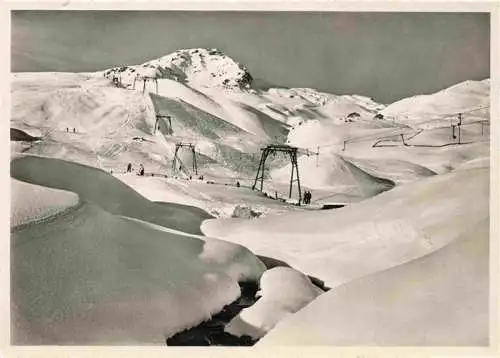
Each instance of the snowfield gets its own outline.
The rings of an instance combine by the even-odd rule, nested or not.
[[[448,245],[430,254],[400,266],[347,283],[321,296],[295,315],[288,317],[258,343],[263,346],[270,345],[391,346],[439,346],[456,347],[489,345],[489,243],[489,220],[478,221],[478,223]]]
[[[335,95],[308,88],[257,88],[247,68],[217,49],[183,49],[143,64],[118,67],[93,73],[12,73],[11,90],[11,281],[12,344],[26,345],[67,344],[164,345],[169,337],[234,309],[225,306],[246,299],[238,284],[259,285],[259,299],[234,315],[220,332],[245,339],[259,340],[259,345],[475,346],[488,344],[490,152],[490,80],[462,82],[436,93],[416,96],[386,105],[360,95]],[[289,199],[291,162],[282,152],[266,158],[263,191],[252,190],[263,148],[271,144],[296,146],[301,188],[312,192],[312,204],[298,206],[297,182]],[[137,175],[140,163],[145,167],[145,176]],[[134,170],[124,172],[130,162]]]
[[[52,175],[63,178],[74,185],[71,189],[79,194],[82,204],[44,221],[36,220],[48,216],[43,211],[28,223],[27,219],[34,215],[23,215],[25,226],[12,228],[12,339],[15,344],[163,344],[169,336],[209,318],[240,295],[238,281],[257,281],[264,270],[263,264],[244,247],[209,238],[189,235],[154,225],[155,217],[147,217],[142,221],[129,219],[121,208],[135,209],[139,212],[152,214],[156,211],[159,218],[164,217],[166,210],[172,223],[187,215],[186,209],[176,206],[159,206],[144,210],[144,199],[138,195],[125,198],[126,191],[122,189],[119,196],[103,195],[102,189],[109,191],[102,176],[113,178],[94,169],[73,170],[75,165],[54,159],[45,159],[33,178],[21,170],[24,163],[32,170],[37,166],[26,157],[13,163],[12,173],[19,179],[42,182]],[[45,192],[30,184],[23,184],[33,196],[31,203],[19,195],[13,197],[14,212],[24,214],[35,207],[31,204],[39,202],[49,207],[69,203],[65,192],[49,189],[62,203],[54,199],[47,200]],[[67,176],[74,170],[79,176]],[[165,220],[155,220],[166,226]],[[117,180],[114,186],[121,187]]]
[[[202,230],[205,234],[246,246],[256,254],[276,258],[307,274],[321,278],[331,288],[359,277],[410,261],[436,250],[450,243],[489,217],[489,167],[456,171],[449,174],[435,176],[396,188],[370,199],[338,209],[330,211],[286,213],[278,216],[271,215],[250,221],[238,219],[208,220],[203,222]]]
[[[16,227],[34,222],[48,219],[58,214],[63,213],[79,204],[79,199],[77,195],[71,192],[63,191],[35,185],[31,185],[24,182],[13,179],[11,181],[11,195],[12,199],[11,212],[11,227]]]

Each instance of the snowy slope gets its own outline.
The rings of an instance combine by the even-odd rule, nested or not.
[[[249,208],[261,216],[272,213],[281,213],[296,210],[300,210],[300,207],[291,206],[279,201],[257,194],[249,188],[237,187],[233,185],[217,184],[207,184],[201,181],[196,180],[186,181],[172,178],[152,177],[143,178],[132,174],[121,174],[114,176],[123,182],[145,197],[152,201],[159,202],[175,203],[192,206],[203,209],[212,215],[219,218],[228,218],[235,214],[235,211],[238,207]]]
[[[281,260],[298,270],[278,268],[267,272],[261,279],[262,298],[255,305],[241,312],[226,330],[258,337],[273,331],[263,343],[292,343],[298,331],[312,332],[295,341],[310,344],[442,344],[471,344],[484,342],[484,312],[478,308],[484,297],[485,272],[476,259],[463,251],[469,236],[487,237],[489,189],[489,81],[467,81],[434,94],[409,98],[386,106],[360,95],[337,96],[307,88],[252,88],[252,76],[245,67],[216,49],[185,49],[145,63],[92,73],[29,73],[12,75],[11,148],[13,261],[15,340],[22,343],[164,343],[164,337],[199,323],[239,296],[237,280],[257,281],[264,268],[248,249],[273,262]],[[251,190],[263,147],[271,143],[297,145],[301,186],[313,190],[313,203],[348,203],[343,209],[317,211],[318,205],[294,207]],[[290,160],[278,154],[266,160],[264,191],[286,199],[290,177]],[[458,257],[470,260],[463,274],[476,284],[463,290],[467,308],[457,315],[453,300],[464,280],[455,279]],[[334,289],[298,312],[305,325],[295,322],[294,314],[316,297],[318,291],[304,274],[316,276]],[[185,148],[178,150],[179,168],[171,168],[176,143],[195,144],[198,175],[193,172],[191,152]],[[127,163],[146,166],[146,177],[123,173]],[[463,112],[460,143],[452,135],[458,112]],[[461,320],[471,321],[471,330],[458,328],[445,332],[445,324],[462,327]],[[374,297],[372,306],[359,310],[360,297]],[[421,317],[411,316],[413,306],[424,307]],[[420,279],[424,272],[432,272],[436,281]],[[442,324],[432,321],[434,311],[441,312]],[[233,243],[197,236],[201,232]],[[332,305],[332,316],[317,314]],[[432,336],[422,336],[428,325],[433,326]],[[400,328],[404,320],[410,327],[406,333]],[[447,271],[439,267],[439,259],[447,264]],[[398,292],[399,297],[387,296],[386,292]],[[478,248],[478,255],[484,255],[484,246]],[[207,220],[211,217],[240,219]],[[326,337],[321,330],[334,333]]]
[[[321,296],[295,315],[288,317],[260,341],[258,345],[322,345],[345,346],[489,346],[489,270],[488,266],[489,258],[488,239],[489,221],[482,219],[461,234],[457,239],[439,250],[406,264],[347,283]]]
[[[449,174],[435,176],[392,189],[373,198],[332,211],[290,213],[247,221],[238,219],[208,220],[202,223],[202,230],[205,234],[244,245],[257,254],[282,260],[302,272],[322,279],[330,287],[334,287],[358,277],[382,270],[414,259],[445,246],[489,217],[489,167],[483,167],[457,171]]]
[[[81,200],[93,202],[112,214],[130,217],[190,233],[199,233],[199,227],[202,221],[211,216],[202,210],[184,205],[174,205],[166,206],[151,202],[117,179],[101,170],[75,163],[52,158],[29,156],[23,156],[12,160],[11,165],[11,177],[30,183],[73,192],[77,193]]]
[[[391,189],[395,184],[391,181],[373,176],[360,169],[340,155],[334,154],[323,154],[317,162],[317,157],[309,156],[303,156],[299,157],[298,163],[301,170],[300,173],[302,182],[307,184],[308,188],[320,189],[331,188],[333,192],[364,198],[373,196],[383,191]],[[290,178],[291,164],[289,164],[284,167],[271,172],[272,178],[279,182],[288,182]]]
[[[40,221],[46,220],[56,215],[61,214],[77,206],[80,202],[76,194],[62,190],[50,189],[46,187],[28,184],[24,182],[12,179],[11,182],[11,219],[10,226],[14,227]]]
[[[217,49],[183,49],[140,65],[126,66],[94,73],[75,74],[57,73],[14,74],[12,85],[12,128],[41,139],[37,141],[16,141],[12,147],[16,151],[66,159],[116,172],[123,171],[128,163],[143,164],[148,172],[173,175],[172,162],[176,142],[187,142],[196,144],[198,171],[210,180],[228,182],[237,178],[250,184],[256,173],[260,157],[260,148],[270,143],[285,143],[300,147],[300,155],[319,151],[322,167],[314,168],[311,158],[300,158],[305,167],[302,186],[325,190],[321,197],[335,196],[345,201],[351,201],[326,180],[336,166],[334,153],[351,158],[350,163],[356,166],[355,158],[363,161],[376,159],[376,163],[369,163],[372,175],[377,172],[383,173],[382,178],[392,180],[393,176],[398,184],[415,180],[431,172],[447,172],[456,165],[447,165],[449,151],[434,151],[434,147],[450,144],[450,119],[426,122],[430,112],[448,118],[456,109],[489,102],[489,80],[465,82],[431,95],[404,100],[386,107],[367,97],[356,95],[339,96],[306,88],[251,88],[251,76],[244,66]],[[268,189],[286,195],[282,182],[288,169],[286,160],[270,160],[267,164],[270,170],[280,173],[275,183],[269,182]],[[462,127],[463,141],[475,143],[488,140],[489,128],[471,125]],[[190,151],[180,150],[182,177],[194,176]],[[464,121],[487,118],[489,111],[464,115]],[[373,168],[384,159],[392,160],[390,172],[385,174],[383,167]],[[171,126],[163,119],[159,120],[159,130],[155,132],[156,114],[171,116]],[[420,147],[411,151],[403,147],[400,134],[407,137],[407,144]],[[381,141],[399,148],[381,148],[372,146]],[[144,88],[143,80],[151,76],[157,80],[158,88],[149,80]],[[405,120],[407,111],[416,113],[412,120]],[[352,113],[360,114],[347,122],[347,116]],[[421,158],[435,157],[430,164]],[[385,114],[384,119],[373,119],[378,114]],[[417,166],[423,170],[406,171]],[[374,195],[380,190],[370,190]]]
[[[70,193],[25,183],[15,184],[14,189],[21,188],[25,191],[13,196],[14,219],[12,223],[11,263],[12,281],[11,305],[12,309],[12,338],[14,344],[165,344],[165,339],[175,333],[198,324],[220,310],[239,296],[238,281],[257,281],[264,269],[263,264],[244,247],[205,237],[190,235],[169,228],[190,229],[183,222],[183,218],[196,226],[196,221],[182,205],[147,205],[148,201],[110,176],[94,169],[50,159],[25,157],[14,160],[12,167],[13,176],[19,179],[66,189],[78,193],[80,200]],[[139,220],[141,212],[146,214],[143,221]]]
[[[489,118],[489,104],[490,82],[489,78],[481,81],[465,81],[445,89],[433,94],[416,96],[404,99],[387,106],[382,112],[384,115],[396,117],[399,121],[414,125],[428,121],[433,122],[432,119],[437,119],[439,122],[452,114],[456,115],[460,112],[468,112],[474,109],[483,108],[483,109],[464,114],[464,121],[485,118]]]

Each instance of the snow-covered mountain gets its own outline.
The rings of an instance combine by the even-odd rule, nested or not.
[[[238,63],[218,49],[214,48],[210,49],[198,48],[192,49],[182,49],[157,59],[152,60],[139,65],[117,67],[104,71],[104,75],[109,78],[118,77],[124,85],[128,87],[133,86],[134,79],[151,78],[163,78],[170,79],[189,84],[194,87],[214,87],[237,88],[249,88],[253,78],[245,67]]]
[[[108,69],[102,72],[77,74],[49,73],[14,74],[12,88],[12,127],[40,140],[15,142],[13,148],[27,152],[72,160],[108,170],[120,171],[129,163],[143,163],[148,171],[173,175],[172,162],[176,142],[195,143],[199,172],[210,178],[232,183],[236,178],[251,185],[260,160],[260,148],[271,143],[284,143],[300,147],[300,164],[307,170],[302,173],[304,186],[324,190],[328,188],[347,193],[378,193],[378,183],[372,188],[361,188],[359,183],[365,183],[361,178],[352,179],[347,189],[341,166],[337,165],[340,157],[347,155],[351,166],[356,166],[351,159],[392,160],[406,170],[377,168],[378,181],[397,177],[398,183],[416,180],[422,174],[442,170],[448,159],[427,161],[404,154],[406,150],[366,150],[382,139],[402,146],[401,135],[420,144],[449,142],[449,131],[419,133],[422,123],[435,114],[445,118],[458,110],[487,104],[489,100],[489,80],[465,82],[431,95],[413,97],[386,106],[360,95],[335,95],[308,88],[286,88],[252,89],[251,83],[252,76],[245,67],[217,49],[183,49],[140,65]],[[269,176],[277,180],[266,182],[269,191],[285,192],[284,184],[290,165],[285,156],[268,158],[267,163],[276,174]],[[484,128],[469,126],[463,130],[464,139],[478,141],[484,139]],[[191,176],[192,158],[189,151],[181,149],[179,155],[183,163],[181,175]],[[488,119],[489,109],[474,114],[475,119]],[[438,127],[449,124],[449,120],[440,119]],[[144,77],[156,78],[157,85],[149,81]],[[341,200],[353,200],[349,195]],[[368,164],[371,169],[378,164]]]
[[[140,65],[124,66],[94,73],[13,73],[11,87],[12,263],[13,340],[21,344],[163,344],[166,338],[206,320],[240,295],[238,282],[261,283],[261,300],[241,312],[228,328],[233,334],[266,335],[262,343],[344,344],[483,344],[487,339],[487,252],[489,209],[489,80],[464,82],[435,93],[408,98],[386,106],[358,94],[337,96],[312,89],[252,86],[252,76],[244,66],[216,49],[184,49]],[[302,189],[312,190],[312,205],[294,206],[285,201],[290,189],[291,158],[281,152],[266,158],[264,194],[251,189],[261,157],[261,148],[269,144],[295,145]],[[174,165],[174,153],[178,144],[193,144],[198,171],[194,173],[191,148],[180,148]],[[333,289],[327,294],[310,282],[310,275],[326,282]],[[135,171],[143,163],[146,177],[124,172],[129,162]],[[458,112],[463,114],[460,130],[456,128]],[[272,271],[272,265],[294,267]],[[345,208],[318,211],[324,206]],[[292,197],[297,198],[295,182]]]
[[[451,116],[463,113],[463,120],[473,120],[489,118],[489,96],[491,83],[489,78],[481,81],[465,81],[452,86],[432,94],[415,96],[403,99],[388,106],[381,112],[385,115],[395,117],[400,121],[406,123],[417,124],[420,122],[446,119]]]

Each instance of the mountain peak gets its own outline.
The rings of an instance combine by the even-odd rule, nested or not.
[[[189,84],[194,87],[208,88],[213,87],[219,87],[233,89],[240,88],[250,88],[253,79],[247,68],[226,55],[221,49],[215,48],[191,48],[187,49],[181,49],[156,59],[146,62],[140,65],[117,67],[106,70],[103,74],[107,77],[119,76],[123,85],[127,86],[131,84],[135,78],[166,78]]]

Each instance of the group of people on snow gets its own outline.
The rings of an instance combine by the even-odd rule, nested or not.
[[[305,191],[303,199],[304,204],[310,204],[311,202],[312,195],[310,191],[308,190],[306,191]]]
[[[141,163],[139,166],[139,168],[138,175],[143,176],[145,171],[143,164]],[[126,172],[128,173],[132,172],[132,164],[130,163],[128,163]]]

